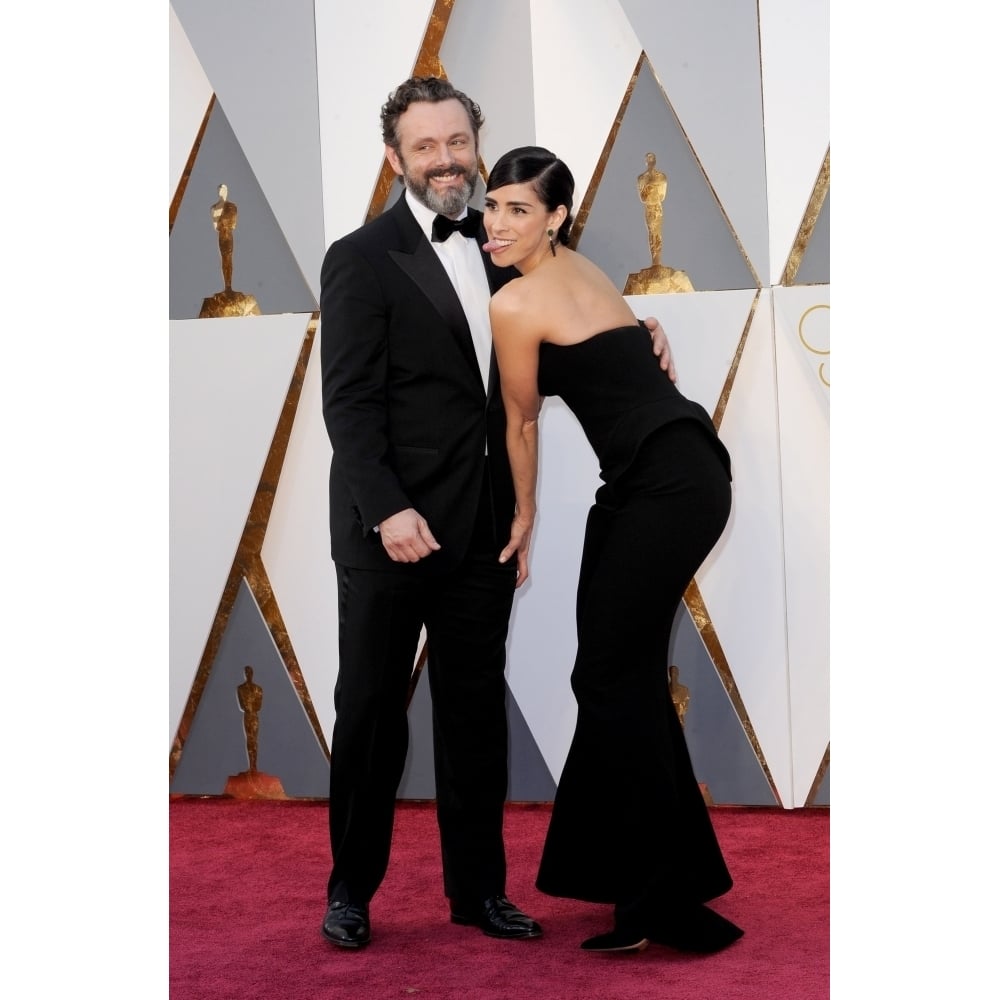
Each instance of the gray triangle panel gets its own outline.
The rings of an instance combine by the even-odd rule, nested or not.
[[[686,272],[696,291],[757,287],[747,261],[675,116],[645,60],[642,67],[590,209],[578,248],[606,271],[619,289],[625,290],[629,275],[652,265],[644,208],[637,191],[637,179],[646,169],[646,153],[654,153],[657,168],[667,175],[668,185],[663,204],[661,265]],[[577,190],[577,206],[586,192]]]
[[[228,200],[237,206],[237,221],[234,233],[232,286],[236,290],[255,297],[262,314],[311,313],[319,307],[233,132],[220,102],[214,104],[169,239],[169,304],[171,320],[198,318],[203,301],[224,288],[218,237],[212,222],[211,207],[219,199],[218,186],[224,183],[228,189]]]
[[[315,0],[288,0],[248,3],[242,0],[172,0],[172,4],[215,94],[227,110],[230,121],[308,285],[318,296],[319,272],[325,248],[315,24]],[[280,311],[260,306],[263,312]]]
[[[529,802],[533,801],[550,802],[555,798],[556,784],[512,692],[507,688],[507,703],[510,735],[509,744],[509,778],[508,801]]]
[[[551,802],[555,793],[555,782],[518,705],[508,687],[506,693],[509,730],[508,760],[509,772],[508,800],[521,802],[534,801]],[[421,673],[409,710],[410,743],[404,772],[397,795],[399,799],[434,799],[436,795],[433,761],[433,730],[432,707],[428,683]]]
[[[678,667],[678,680],[690,691],[690,699],[684,719],[684,732],[697,781],[706,786],[714,804],[777,805],[772,789],[715,667],[684,603],[676,613],[669,651],[669,664]]]
[[[252,666],[252,680],[262,688],[263,698],[259,718],[257,771],[278,779],[285,795],[291,798],[327,797],[329,792],[329,766],[325,748],[321,746],[257,605],[244,580],[241,585],[170,785],[170,794],[224,795],[228,780],[249,770],[247,741],[237,689],[246,680],[245,666]]]
[[[811,805],[820,806],[830,806],[830,783],[831,779],[830,774],[830,767],[828,765]]]
[[[794,279],[793,285],[820,284],[830,284],[830,222],[831,218],[830,199],[831,192],[828,190]]]

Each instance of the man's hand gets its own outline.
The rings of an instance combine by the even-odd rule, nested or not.
[[[442,547],[435,539],[425,519],[414,508],[408,508],[393,515],[381,522],[379,526],[379,534],[386,552],[394,562],[416,562]]]
[[[677,382],[677,376],[671,350],[667,338],[658,321],[655,317],[648,317],[642,321],[649,331],[652,339],[654,355],[659,358],[661,369],[667,372],[668,376],[672,382]]]

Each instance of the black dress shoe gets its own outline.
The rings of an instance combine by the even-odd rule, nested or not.
[[[368,904],[330,901],[321,929],[325,939],[340,947],[356,949],[368,945],[371,935]]]
[[[452,909],[451,921],[457,924],[478,926],[488,936],[497,938],[514,939],[536,938],[541,936],[542,930],[539,924],[517,908],[504,896],[495,896],[485,900],[476,911],[457,909]]]
[[[744,931],[736,925],[707,907],[699,904],[675,913],[661,915],[643,923],[643,931],[650,941],[683,951],[705,954],[717,952],[729,946],[744,935]]]

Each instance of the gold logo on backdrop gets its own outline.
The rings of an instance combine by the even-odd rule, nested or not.
[[[630,274],[623,294],[649,294],[683,292],[692,292],[694,288],[688,276],[684,271],[661,264],[662,244],[663,206],[668,188],[668,178],[656,165],[656,155],[649,151],[646,155],[647,168],[637,179],[638,196],[644,207],[646,225],[651,259],[651,266]]]
[[[825,310],[829,313],[830,305],[821,303],[810,307],[803,312],[798,324],[798,332],[799,338],[805,348],[811,353],[822,356],[830,356],[829,346],[824,349],[816,346],[807,338],[804,328],[807,319],[810,315],[818,310]],[[830,378],[829,361],[824,361],[819,364],[818,371],[818,376],[820,380],[828,389],[831,385]],[[822,324],[814,320],[810,324],[810,338],[817,338],[823,334]],[[827,321],[825,333],[828,345],[829,343],[829,326]]]
[[[217,232],[224,289],[203,300],[199,318],[225,317],[255,315],[262,315],[254,295],[237,291],[232,288],[234,245],[234,234],[237,224],[237,205],[228,199],[228,189],[226,184],[221,184],[218,189],[219,199],[211,207],[212,224]]]

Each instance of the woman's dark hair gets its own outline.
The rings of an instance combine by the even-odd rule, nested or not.
[[[556,237],[561,244],[568,245],[573,219],[572,208],[575,183],[572,175],[566,164],[547,149],[535,146],[526,146],[512,149],[501,157],[490,172],[486,187],[487,192],[512,184],[530,183],[534,191],[547,210],[551,212],[561,205],[567,208],[567,216],[560,228]]]
[[[442,78],[429,76],[425,77],[412,77],[401,84],[392,92],[381,110],[381,121],[383,141],[398,153],[400,146],[397,130],[399,117],[415,102],[436,103],[452,99],[459,100],[468,114],[470,127],[477,144],[480,129],[485,122],[480,107],[464,93],[458,90],[448,81]]]

